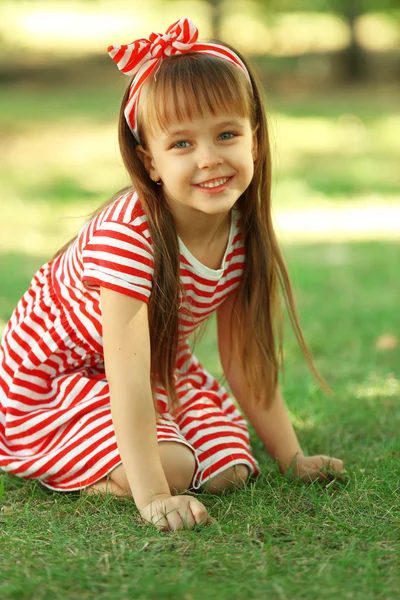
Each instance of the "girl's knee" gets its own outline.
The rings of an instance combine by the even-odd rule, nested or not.
[[[228,468],[222,472],[206,481],[202,486],[207,493],[218,494],[224,490],[234,490],[243,487],[249,476],[250,470],[247,465],[240,463]]]
[[[179,442],[165,441],[159,442],[159,448],[162,466],[172,495],[173,494],[181,493],[189,489],[193,478],[196,467],[196,461],[193,451],[186,445]],[[119,464],[108,476],[120,488],[132,497],[132,494],[123,464]]]
[[[163,468],[172,494],[182,493],[190,488],[196,468],[196,461],[194,453],[187,445],[177,442],[159,442],[160,453]]]

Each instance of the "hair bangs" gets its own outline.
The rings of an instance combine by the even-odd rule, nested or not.
[[[249,117],[253,122],[253,101],[251,87],[244,74],[238,67],[222,59],[198,53],[176,55],[161,62],[159,68],[146,84],[144,106],[140,107],[139,124],[139,137],[146,139],[146,130],[151,134],[155,124],[159,126],[161,130],[167,131],[171,124],[202,118],[208,114],[216,115],[221,114],[230,115],[234,114],[241,117]]]

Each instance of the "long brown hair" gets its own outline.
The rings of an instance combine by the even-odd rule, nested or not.
[[[231,328],[236,334],[229,347],[239,353],[252,398],[267,408],[273,400],[279,370],[282,365],[283,318],[280,299],[282,293],[296,337],[311,370],[325,389],[329,389],[316,371],[299,324],[288,272],[274,232],[271,213],[271,161],[268,129],[260,83],[245,59],[233,48],[244,62],[250,74],[251,86],[240,68],[222,59],[199,53],[177,55],[164,59],[154,75],[145,83],[145,100],[139,106],[139,137],[146,148],[146,135],[154,122],[166,127],[170,121],[200,117],[208,112],[215,114],[222,112],[248,117],[257,133],[257,154],[252,182],[236,203],[241,216],[240,222],[245,249],[244,271],[235,298],[232,314],[237,321],[237,326]],[[174,377],[179,343],[179,324],[178,313],[181,290],[179,271],[180,260],[178,240],[174,220],[163,195],[162,188],[151,181],[136,151],[137,143],[126,122],[124,111],[129,92],[129,85],[122,101],[119,120],[119,143],[123,160],[147,217],[154,253],[154,269],[152,291],[148,304],[151,351],[151,367],[153,395],[158,382],[165,388],[171,411],[178,406]],[[115,200],[115,196],[97,209],[93,217]],[[68,247],[71,241],[56,254],[59,254]]]

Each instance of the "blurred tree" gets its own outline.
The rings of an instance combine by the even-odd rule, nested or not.
[[[342,54],[343,73],[346,78],[355,82],[362,80],[366,75],[364,52],[358,43],[356,32],[356,22],[358,17],[367,12],[381,12],[395,10],[399,5],[399,0],[252,0],[253,4],[258,5],[261,13],[265,16],[282,12],[302,11],[309,12],[328,12],[336,14],[342,17],[348,25],[350,33],[350,44]],[[223,7],[228,7],[228,3],[223,0],[202,0],[211,5],[212,38],[221,38],[221,25],[223,17]]]
[[[220,39],[220,35],[222,19],[222,10],[223,0],[207,0],[211,5],[212,9],[211,14],[212,38]]]
[[[356,21],[363,14],[370,12],[382,12],[394,10],[399,7],[399,0],[253,0],[254,3],[258,5],[262,13],[270,15],[279,12],[289,12],[293,11],[310,12],[329,12],[338,15],[344,19],[348,25],[350,33],[350,44],[342,54],[342,68],[344,76],[351,81],[358,82],[365,78],[366,74],[366,63],[364,53],[358,42],[356,34]]]
[[[362,8],[363,0],[349,0],[347,3],[342,0],[336,0],[336,3],[340,5],[341,10],[340,14],[346,19],[350,32],[350,43],[343,54],[343,62],[344,72],[348,80],[357,82],[362,80],[366,77],[365,59],[363,55],[363,52],[358,42],[355,29],[356,21],[362,12]]]
[[[390,12],[398,18],[399,14],[399,0],[249,0],[249,2],[258,8],[261,17],[271,20],[275,14],[290,12],[323,12],[336,14],[343,18],[348,25],[350,33],[350,44],[342,54],[343,73],[349,80],[358,81],[364,78],[366,74],[364,53],[358,42],[356,34],[356,21],[362,15],[369,12]],[[221,25],[226,11],[231,10],[233,0],[201,0],[210,6],[211,12],[211,22],[212,38],[221,39]],[[100,0],[79,0],[83,3],[100,3]],[[169,2],[173,2],[176,0],[163,0]],[[15,2],[27,0],[12,0]]]

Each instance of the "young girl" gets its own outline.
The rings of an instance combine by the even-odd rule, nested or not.
[[[284,474],[290,467],[295,475],[309,480],[324,477],[323,468],[329,466],[334,475],[343,472],[343,461],[323,456],[305,457],[289,420],[277,381],[281,361],[279,287],[283,292],[297,337],[310,366],[316,374],[297,320],[289,279],[272,226],[270,203],[271,168],[268,130],[258,83],[242,56],[224,43],[197,43],[198,31],[190,19],[181,19],[162,34],[155,34],[127,45],[108,48],[119,69],[132,78],[122,102],[119,129],[121,153],[133,184],[104,204],[82,228],[78,235],[36,273],[29,288],[16,307],[5,330],[0,351],[0,468],[25,479],[37,479],[49,489],[61,491],[84,490],[132,497],[144,520],[163,530],[210,522],[205,506],[186,490],[216,492],[242,485],[251,476],[257,476],[260,468],[250,448],[247,422],[225,389],[204,369],[190,349],[187,337],[216,310],[219,350],[224,374],[241,409]]]

